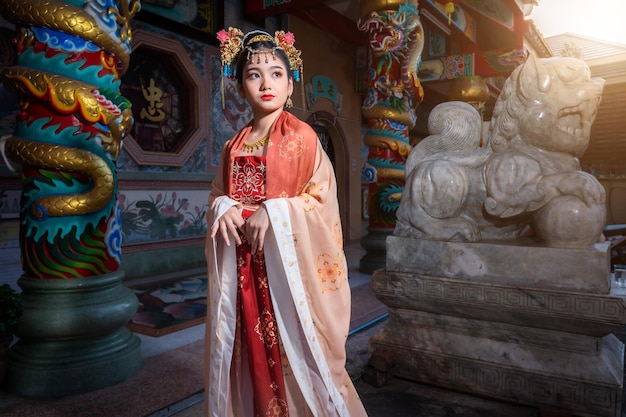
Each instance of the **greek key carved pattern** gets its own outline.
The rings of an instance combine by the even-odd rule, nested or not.
[[[602,416],[616,415],[617,399],[621,397],[620,386],[610,387],[598,384],[594,385],[591,381],[562,380],[552,377],[528,373],[522,373],[523,371],[498,367],[482,362],[478,363],[456,357],[449,357],[428,352],[410,350],[400,351],[396,345],[394,352],[396,365],[392,371],[396,376],[420,382],[453,389],[521,403],[537,405],[556,405],[576,411],[577,415]],[[371,348],[376,349],[376,341]]]
[[[384,279],[372,279],[374,293],[394,294],[404,298],[408,295],[467,305],[494,306],[503,309],[519,311],[541,312],[553,315],[572,317],[594,318],[623,322],[625,313],[624,302],[622,298],[607,295],[559,292],[547,289],[523,288],[511,287],[492,284],[465,282],[437,277],[429,277],[420,275],[386,272],[377,276],[384,276]]]

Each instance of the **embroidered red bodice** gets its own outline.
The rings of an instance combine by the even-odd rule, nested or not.
[[[232,190],[233,190],[231,198],[244,204],[258,205],[265,201],[266,169],[264,156],[252,156],[241,156],[235,157],[231,180],[233,184]]]

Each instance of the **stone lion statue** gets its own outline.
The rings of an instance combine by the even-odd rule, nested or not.
[[[573,58],[559,57],[538,59],[531,56],[507,78],[496,104],[490,126],[481,146],[482,124],[480,114],[470,105],[463,102],[445,102],[434,108],[429,117],[428,125],[430,134],[413,148],[407,160],[405,189],[397,215],[395,235],[428,239],[471,242],[514,239],[531,229],[538,242],[555,247],[586,247],[600,240],[605,222],[605,190],[595,177],[580,170],[579,160],[589,145],[591,126],[596,116],[605,80],[591,78],[589,68],[583,61]]]

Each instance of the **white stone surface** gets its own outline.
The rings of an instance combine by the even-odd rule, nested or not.
[[[474,281],[513,285],[521,287],[564,289],[571,291],[608,294],[611,288],[610,271],[610,251],[608,242],[598,243],[593,246],[578,248],[559,248],[538,244],[529,239],[488,242],[459,242],[419,239],[394,236],[388,236],[387,244],[386,271],[407,272]]]
[[[481,119],[478,113],[471,105],[461,102],[444,102],[434,108],[429,116],[429,130],[431,134],[413,148],[406,163],[406,182],[397,216],[395,235],[438,240],[472,242],[515,239],[530,227],[539,241],[552,247],[586,247],[600,241],[606,217],[604,188],[593,176],[581,170],[579,159],[587,148],[604,84],[603,79],[592,79],[587,65],[582,60],[560,57],[537,59],[530,55],[526,63],[519,66],[506,82],[496,103],[488,134],[483,137]]]

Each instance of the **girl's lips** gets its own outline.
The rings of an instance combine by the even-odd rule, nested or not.
[[[272,95],[263,95],[261,98],[262,100],[267,101],[271,100],[275,97]]]

